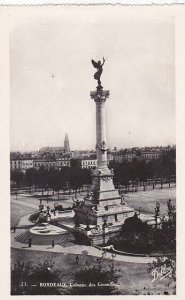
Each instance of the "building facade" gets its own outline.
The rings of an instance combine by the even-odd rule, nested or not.
[[[141,152],[141,159],[145,160],[147,163],[153,160],[158,160],[160,157],[162,153],[158,151],[151,151],[153,152],[149,151],[144,151],[146,152]]]
[[[96,168],[97,166],[97,159],[95,158],[84,158],[80,160],[81,162],[81,168],[92,169]]]
[[[71,162],[70,157],[64,157],[56,159],[56,167],[59,171],[60,170],[65,167],[69,167],[71,166]]]
[[[10,163],[11,170],[19,170],[23,172],[27,172],[25,171],[34,167],[33,160],[31,159],[19,159],[17,160],[11,160]]]
[[[136,152],[132,151],[124,150],[115,150],[117,151],[112,151],[112,156],[113,160],[118,162],[121,163],[122,161],[126,161],[130,162],[134,161],[132,160],[137,157]]]

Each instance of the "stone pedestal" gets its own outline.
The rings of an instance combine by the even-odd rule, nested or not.
[[[97,163],[97,168],[93,171],[92,176],[92,185],[90,193],[85,197],[83,202],[80,203],[78,207],[75,208],[75,217],[76,223],[81,224],[96,225],[98,230],[102,227],[104,231],[106,226],[109,230],[115,230],[117,226],[120,230],[120,226],[124,223],[125,219],[134,215],[134,209],[127,206],[123,202],[121,197],[118,192],[115,188],[113,182],[113,171],[109,170],[107,163],[107,152],[106,131],[105,108],[105,104],[106,100],[109,96],[109,91],[100,88],[95,91],[91,92],[91,98],[95,101],[96,105],[96,141]]]

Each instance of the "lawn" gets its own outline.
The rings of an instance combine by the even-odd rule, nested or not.
[[[137,210],[141,207],[141,211],[147,213],[154,213],[155,207],[156,202],[159,201],[161,205],[161,213],[166,213],[167,207],[167,200],[170,198],[173,202],[175,204],[176,195],[176,191],[175,187],[173,187],[169,189],[166,184],[166,186],[162,189],[149,189],[145,191],[140,191],[132,193],[131,192],[126,194],[125,195],[125,199],[128,205],[128,206],[132,207]],[[63,196],[59,196],[63,198],[64,199],[56,200],[48,200],[43,200],[43,203],[45,207],[49,204],[52,209],[54,206],[54,202],[58,202],[63,205],[64,208],[68,207],[73,205],[72,196],[67,196],[69,195]],[[24,195],[17,195],[17,200],[38,205],[38,207],[40,202],[38,198]],[[15,196],[11,196],[12,199],[15,200]],[[68,200],[63,200],[66,199],[69,198]]]
[[[30,214],[36,211],[34,210],[36,209],[34,209],[27,207],[26,207],[22,205],[11,203],[11,226],[16,226],[18,223],[21,217],[30,213]]]
[[[148,264],[138,264],[114,261],[114,264],[120,276],[118,282],[120,285],[119,289],[122,295],[132,295],[137,294],[137,289],[140,294],[145,294],[148,292],[151,294],[162,294],[167,290],[169,294],[173,294],[174,288],[174,284],[170,278],[166,278],[162,280],[157,279],[153,284],[152,281],[152,274],[148,272]],[[75,273],[85,266],[92,266],[98,264],[96,257],[88,256],[84,254],[79,255],[80,260],[78,266],[76,263],[75,254],[65,254],[46,252],[36,251],[30,250],[12,249],[12,266],[17,260],[27,262],[29,261],[36,264],[46,259],[53,260],[55,266],[61,270],[61,282],[72,282]],[[158,200],[161,204],[161,213],[166,212],[166,202],[170,197],[175,205],[175,188],[165,188],[163,189],[159,189],[142,191],[135,193],[130,193],[125,195],[125,199],[128,205],[137,209],[141,206],[141,211],[149,213],[154,213],[155,204]],[[35,211],[34,209],[17,204],[11,203],[11,225],[16,225],[21,217]],[[30,197],[20,196],[19,200],[34,203],[38,203],[39,200]],[[104,260],[104,268],[111,264],[110,260]]]
[[[145,294],[148,292],[151,294],[163,294],[166,290],[172,295],[174,285],[170,278],[166,278],[160,281],[159,279],[155,281],[155,283],[151,282],[153,278],[151,274],[148,271],[148,264],[138,264],[122,262],[115,261],[114,266],[120,276],[118,282],[120,285],[119,289],[122,295],[132,295],[137,294],[137,289],[140,294]],[[56,268],[61,270],[61,282],[65,282],[68,283],[73,282],[73,275],[78,271],[85,266],[93,266],[98,265],[97,257],[88,256],[84,254],[79,255],[79,264],[77,265],[75,260],[76,256],[75,254],[64,254],[47,252],[33,251],[34,250],[29,251],[18,249],[12,249],[11,258],[12,256],[12,266],[16,260],[23,262],[32,262],[33,264],[37,264],[42,261],[46,259],[51,260],[54,262]],[[103,263],[103,268],[107,268],[111,263],[111,261],[105,259]]]
[[[176,190],[174,187],[169,189],[170,188],[164,187],[166,188],[160,189],[149,190],[137,192],[132,194],[132,193],[125,194],[125,201],[127,202],[128,206],[135,208],[133,209],[137,209],[141,208],[141,211],[147,213],[155,213],[155,206],[157,201],[160,202],[160,206],[161,212],[162,214],[167,212],[167,202],[170,198],[172,200],[173,204],[176,204]]]

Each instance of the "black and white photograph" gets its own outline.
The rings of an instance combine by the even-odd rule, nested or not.
[[[150,8],[129,9],[122,6],[85,6],[66,5],[51,7],[28,7],[25,14],[23,8],[10,10],[11,25],[9,32],[9,109],[10,115],[9,128],[10,150],[9,156],[10,168],[10,257],[11,295],[21,296],[44,295],[176,295],[176,100],[175,17],[172,10],[160,10],[156,7],[151,12]]]

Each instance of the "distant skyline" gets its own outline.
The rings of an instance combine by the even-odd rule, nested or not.
[[[68,133],[71,150],[95,149],[95,104],[90,97],[90,91],[95,90],[97,84],[93,77],[95,70],[91,64],[91,59],[98,60],[104,56],[106,60],[102,77],[103,88],[110,90],[110,97],[106,103],[107,131],[107,142],[109,147],[125,148],[175,144],[175,92],[174,21],[172,17],[165,18],[152,16],[143,18],[129,18],[129,16],[123,16],[122,9],[116,16],[117,23],[115,23],[114,8],[108,18],[103,18],[106,14],[106,8],[92,9],[91,16],[85,13],[90,7],[84,7],[84,14],[80,14],[78,10],[73,14],[63,7],[55,17],[44,15],[43,11],[34,15],[31,11],[29,16],[17,18],[13,21],[10,38],[10,151],[23,151],[38,150],[42,147],[53,146],[63,146],[65,133]]]
[[[139,148],[151,148],[166,147],[170,146],[171,147],[176,147],[176,144],[172,143],[171,144],[161,145],[153,145],[147,146],[149,145],[138,146],[136,145],[132,147],[119,147],[119,149],[116,145],[110,148],[109,146],[109,150],[113,150],[115,147],[118,150],[126,149]],[[45,145],[47,146],[43,146],[38,149],[34,149],[20,150],[11,150],[11,152],[19,152],[23,153],[30,152],[36,152],[43,148],[57,148],[59,147],[64,148],[64,146],[62,145],[57,145],[51,146]],[[73,149],[71,150],[70,148],[70,151],[96,151],[95,147],[91,148],[87,148]],[[70,139],[69,142],[70,144]]]
[[[42,147],[40,149],[36,149],[34,150],[30,149],[26,150],[11,150],[12,153],[17,152],[22,153],[26,153],[35,152],[39,151]],[[93,149],[74,149],[70,150],[70,152],[79,151],[96,151],[94,147]],[[149,146],[138,147],[136,146],[131,148],[147,148],[152,147],[150,148],[160,147],[160,145],[152,145],[154,146]],[[130,148],[122,148],[124,147],[117,148],[116,146],[116,148],[118,151],[124,149],[122,150],[127,149],[132,149]],[[175,146],[176,148],[176,145],[175,144],[172,144],[168,145],[161,146],[164,147],[166,146],[166,147],[170,146],[171,147]],[[108,149],[112,151],[114,148],[114,147],[110,149]],[[54,146],[47,146],[49,147],[56,147]],[[46,148],[48,147],[46,146],[42,148]]]

